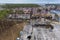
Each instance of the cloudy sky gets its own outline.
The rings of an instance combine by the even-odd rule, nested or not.
[[[36,4],[43,3],[60,3],[60,0],[0,0],[0,3],[38,3]]]

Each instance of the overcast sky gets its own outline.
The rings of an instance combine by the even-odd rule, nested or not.
[[[38,3],[36,4],[45,3],[60,3],[60,0],[0,0],[0,3]]]

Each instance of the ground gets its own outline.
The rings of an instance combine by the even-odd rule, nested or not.
[[[21,23],[17,24],[12,27],[8,29],[0,35],[0,40],[16,40],[17,37],[19,37],[19,33],[23,28],[24,23]]]

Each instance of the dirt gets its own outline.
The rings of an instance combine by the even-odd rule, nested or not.
[[[0,34],[0,40],[16,40],[16,38],[20,36],[19,33],[23,28],[24,24],[25,23],[20,23],[18,24],[17,24],[12,27],[8,29],[5,29],[7,30],[1,33],[3,34]]]

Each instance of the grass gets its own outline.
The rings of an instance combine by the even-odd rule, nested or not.
[[[2,33],[1,35],[0,33],[0,40],[16,40],[16,38],[20,36],[19,33],[23,28],[24,24],[25,23],[20,23],[13,25],[11,28],[7,29],[3,32]]]

